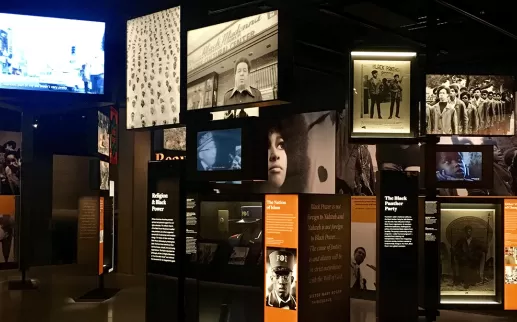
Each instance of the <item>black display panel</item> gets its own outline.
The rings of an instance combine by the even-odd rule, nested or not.
[[[93,94],[104,94],[104,49],[105,23],[98,22],[0,13],[1,24],[0,29],[0,89]]]
[[[418,172],[405,172],[382,170],[378,174],[377,219],[377,238],[378,242],[377,263],[377,318],[382,321],[407,321],[416,320],[418,316],[418,277],[419,273],[418,262]]]
[[[180,231],[180,214],[185,212],[186,206],[186,197],[183,192],[181,184],[181,175],[184,168],[184,161],[164,162],[149,162],[148,206],[148,273],[172,276],[177,276],[178,272],[178,263],[183,257],[181,249],[184,249],[186,243],[180,242],[180,238],[185,238],[185,234]]]
[[[493,146],[489,145],[480,146],[468,145],[438,145],[434,147],[435,151],[435,158],[428,167],[436,170],[427,172],[427,179],[439,188],[471,188],[488,189],[493,186],[493,159],[494,151]]]
[[[197,171],[233,171],[241,169],[241,149],[242,145],[241,134],[241,129],[227,129],[223,130],[220,130],[197,132],[197,152],[198,150],[197,167]]]

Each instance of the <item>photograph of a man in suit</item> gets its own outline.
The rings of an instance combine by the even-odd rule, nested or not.
[[[231,105],[262,101],[262,95],[259,89],[250,86],[250,81],[249,76],[251,69],[251,63],[247,58],[241,57],[235,62],[234,73],[234,87],[227,91],[224,96],[224,105]],[[237,115],[236,111],[234,115]]]
[[[450,100],[450,91],[449,87],[444,86],[440,86],[437,90],[438,99],[438,103],[432,106],[430,110],[431,134],[457,134],[457,119],[456,110],[454,104]]]
[[[370,110],[370,118],[374,118],[374,105],[375,107],[376,105],[377,109],[378,118],[382,120],[381,110],[381,106],[380,106],[382,98],[382,81],[378,79],[378,71],[376,70],[371,71],[372,77],[369,81],[369,91],[371,103]]]

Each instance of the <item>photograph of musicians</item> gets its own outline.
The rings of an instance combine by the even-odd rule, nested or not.
[[[2,257],[6,264],[9,260],[9,259],[13,237],[14,222],[10,216],[4,215],[0,215],[0,241],[1,245]]]
[[[210,171],[214,165],[216,161],[217,155],[217,148],[212,132],[208,132],[204,134],[199,138],[197,152],[198,154],[197,169],[204,171]]]
[[[296,297],[295,299],[296,294],[292,295],[292,285],[294,281],[294,277],[292,275],[295,263],[295,258],[290,252],[284,251],[276,251],[269,254],[270,270],[270,278],[272,285],[272,291],[266,296],[266,306],[273,307],[284,309],[295,310],[297,309]]]
[[[465,131],[465,134],[473,134],[477,133],[478,128],[479,124],[478,113],[476,109],[472,103],[470,101],[470,95],[468,92],[464,92],[460,94],[460,98],[463,103],[464,103],[466,107],[467,123]]]
[[[351,261],[351,288],[357,290],[367,290],[367,280],[362,277],[360,268],[366,257],[366,250],[362,247],[357,247],[354,252],[353,257]]]
[[[456,110],[453,103],[450,102],[450,89],[444,86],[440,86],[437,91],[438,97],[438,103],[432,106],[430,111],[431,129],[431,134],[457,134],[457,121]]]
[[[370,110],[370,118],[374,118],[374,106],[376,105],[377,106],[377,110],[378,118],[382,120],[381,112],[381,108],[380,106],[382,98],[382,81],[378,79],[378,71],[376,70],[371,71],[372,77],[369,81],[369,92],[371,101]]]
[[[394,106],[396,103],[396,110],[395,117],[399,119],[399,115],[400,103],[402,99],[402,89],[401,84],[399,80],[399,75],[395,74],[393,80],[389,86],[391,93],[391,97],[390,114],[389,119],[392,119]]]
[[[231,105],[254,102],[258,102],[262,101],[262,96],[260,90],[250,86],[249,74],[251,69],[251,64],[249,60],[243,57],[241,57],[236,61],[234,69],[235,77],[235,82],[234,87],[227,91],[224,96],[224,105]]]
[[[481,242],[472,237],[473,230],[472,226],[466,225],[464,228],[464,236],[457,241],[453,249],[454,259],[457,261],[459,269],[459,279],[455,282],[463,284],[465,289],[475,285],[480,281],[480,262],[484,253],[486,252]]]
[[[453,83],[450,87],[450,99],[451,103],[453,103],[456,110],[457,122],[458,130],[458,134],[465,134],[468,120],[467,119],[466,107],[464,102],[459,98],[459,86]]]
[[[438,181],[446,181],[469,180],[465,178],[468,171],[467,170],[463,160],[462,154],[459,152],[442,152],[436,155],[436,175]]]
[[[485,120],[483,116],[484,105],[484,101],[481,97],[481,90],[478,88],[474,88],[471,96],[473,96],[471,103],[475,108],[478,114],[478,131],[484,128],[485,124]]]

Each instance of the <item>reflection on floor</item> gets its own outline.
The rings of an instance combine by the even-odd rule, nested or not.
[[[145,292],[143,286],[134,284],[122,290],[113,300],[100,304],[76,304],[70,299],[76,297],[95,287],[96,277],[82,277],[78,270],[69,268],[48,268],[31,271],[31,276],[38,278],[41,282],[40,288],[36,291],[8,291],[6,281],[16,275],[14,271],[9,275],[4,272],[0,273],[0,322],[121,322],[145,322]],[[444,311],[437,321],[442,322],[481,322],[514,321],[514,319],[456,312]],[[351,313],[351,322],[375,322],[375,302],[359,300],[352,300]],[[219,322],[217,321],[200,321],[204,322]]]

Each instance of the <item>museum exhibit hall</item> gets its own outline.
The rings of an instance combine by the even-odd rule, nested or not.
[[[337,0],[181,0],[54,2],[3,0],[0,7],[0,322],[418,322],[484,322],[517,320],[517,139],[516,126],[517,28],[507,4],[456,0],[387,1]]]

